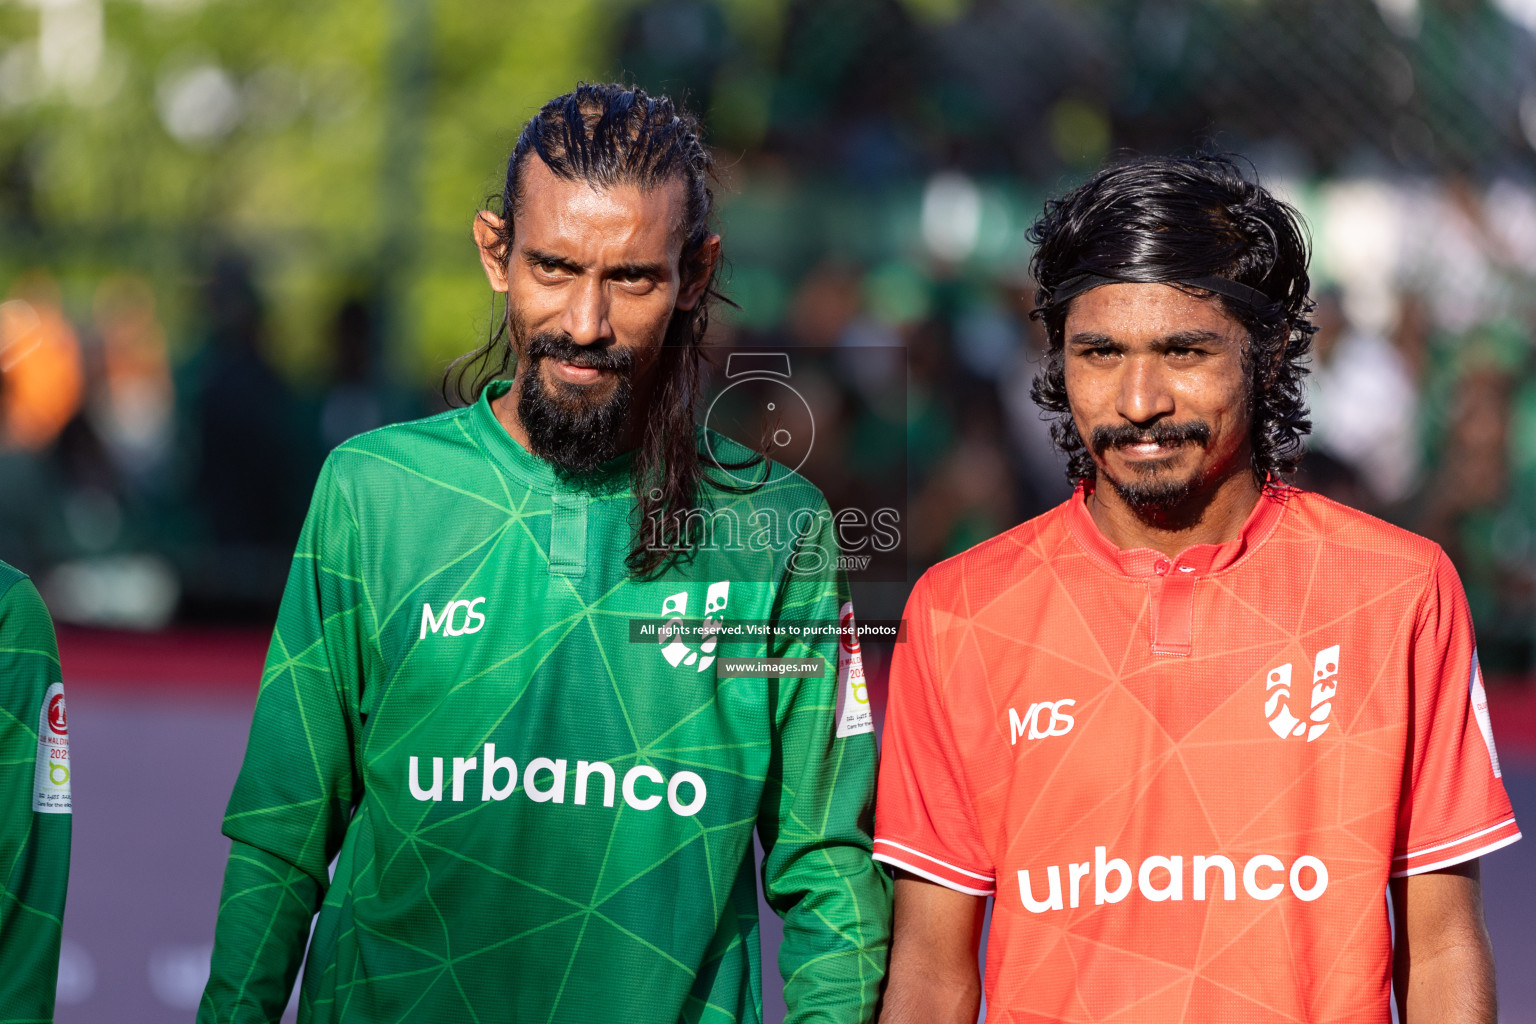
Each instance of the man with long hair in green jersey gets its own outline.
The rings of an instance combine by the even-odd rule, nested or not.
[[[487,343],[451,367],[445,388],[468,404],[436,417],[377,430],[344,443],[327,459],[297,550],[262,682],[246,758],[224,822],[232,847],[200,1023],[278,1020],[308,945],[299,1020],[321,1022],[759,1021],[762,1015],[753,830],[762,839],[765,899],[785,920],[779,963],[792,1022],[871,1020],[886,960],[890,884],[870,858],[875,746],[859,669],[834,632],[771,633],[731,654],[823,661],[808,677],[729,677],[710,622],[837,623],[850,613],[826,501],[806,480],[694,424],[702,339],[721,253],[711,225],[710,159],[694,119],[636,88],[589,84],[550,102],[524,127],[508,165],[499,212],[480,211],[473,230],[490,285],[506,302]],[[703,622],[703,630],[635,637],[631,622]],[[778,524],[747,537],[706,537],[705,523]]]

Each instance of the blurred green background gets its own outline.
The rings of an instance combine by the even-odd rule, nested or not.
[[[1027,393],[1040,340],[1028,320],[1027,227],[1042,203],[1118,152],[1188,152],[1202,145],[1243,152],[1310,220],[1316,245],[1315,278],[1325,324],[1313,389],[1319,427],[1303,482],[1434,536],[1452,552],[1470,588],[1489,667],[1524,673],[1536,652],[1536,387],[1530,284],[1536,264],[1536,5],[1532,0],[1256,0],[1048,2],[1037,0],[567,0],[563,2],[200,0],[0,0],[0,555],[36,575],[61,621],[146,629],[177,622],[262,622],[270,615],[319,459],[350,433],[443,407],[436,390],[445,363],[485,337],[491,304],[467,231],[471,216],[499,186],[518,127],[545,100],[582,80],[621,79],[670,94],[703,115],[719,167],[718,208],[730,269],[714,344],[904,345],[908,352],[909,560],[913,572],[1060,500],[1066,485]],[[838,459],[859,459],[860,404],[851,397]]]

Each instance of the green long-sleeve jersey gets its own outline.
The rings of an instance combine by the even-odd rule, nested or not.
[[[889,886],[870,858],[875,745],[856,666],[831,632],[716,647],[705,637],[636,637],[630,620],[670,617],[753,623],[837,623],[848,604],[824,498],[803,479],[777,466],[757,489],[708,488],[709,532],[699,552],[647,582],[626,573],[636,508],[626,458],[581,481],[562,476],[509,437],[489,406],[503,382],[469,408],[372,432],[341,445],[325,463],[298,547],[263,676],[246,756],[223,827],[233,841],[200,1023],[276,1022],[287,1000],[318,910],[300,995],[301,1022],[754,1022],[762,1017],[752,830],[762,839],[767,900],[785,919],[779,962],[791,1021],[853,1023],[871,1018],[889,942]],[[725,677],[719,657],[823,657],[827,669],[809,678]],[[711,434],[711,451],[749,455]]]
[[[0,873],[0,1024],[52,1022],[69,865],[72,817],[67,722],[57,648],[51,619],[35,587],[22,573],[0,561]]]

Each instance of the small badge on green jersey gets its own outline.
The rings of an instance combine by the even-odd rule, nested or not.
[[[839,614],[838,679],[839,709],[836,736],[843,737],[872,732],[874,725],[851,602],[844,602]]]
[[[62,682],[55,682],[46,691],[39,714],[38,745],[35,764],[33,810],[40,813],[72,813],[72,805],[66,707]]]

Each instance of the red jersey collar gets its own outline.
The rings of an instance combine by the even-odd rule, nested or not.
[[[1179,574],[1201,576],[1223,571],[1268,540],[1280,522],[1286,498],[1293,488],[1286,486],[1265,486],[1236,538],[1221,544],[1202,544],[1191,546],[1173,559],[1151,548],[1119,549],[1101,533],[1086,505],[1084,484],[1080,482],[1066,505],[1065,517],[1070,534],[1094,559],[1113,571],[1137,578]]]

